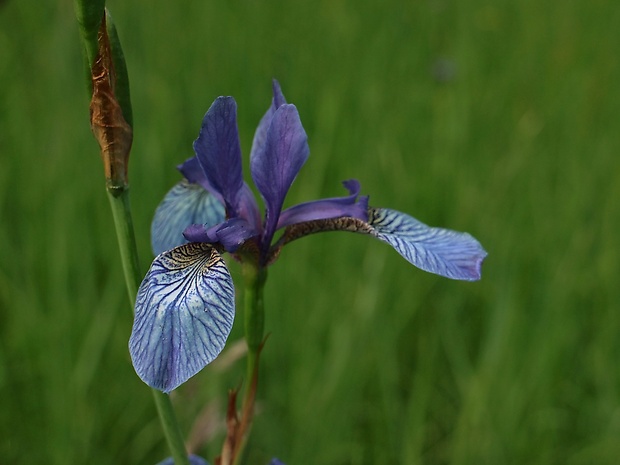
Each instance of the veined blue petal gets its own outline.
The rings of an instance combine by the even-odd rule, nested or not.
[[[250,160],[254,159],[257,153],[263,150],[267,134],[267,131],[271,123],[271,121],[276,110],[282,105],[286,103],[285,97],[282,93],[280,86],[277,80],[273,79],[272,83],[273,95],[272,102],[269,108],[260,121],[254,136],[250,156]]]
[[[369,210],[369,219],[368,223],[372,230],[371,234],[395,248],[404,258],[414,265],[423,270],[453,279],[472,281],[481,279],[481,265],[487,254],[478,241],[468,234],[440,228],[429,227],[410,216],[394,210],[375,208]]]
[[[268,130],[264,146],[259,150],[251,160],[252,177],[266,204],[266,218],[263,235],[263,245],[267,247],[277,226],[279,216],[286,194],[299,171],[309,156],[309,151],[306,134],[301,123],[298,112],[295,106],[290,104],[283,104],[275,111]]]
[[[224,200],[220,192],[210,184],[196,155],[193,157],[188,159],[176,167],[190,183],[201,185],[206,190],[212,194],[224,205]]]
[[[349,192],[349,196],[317,200],[296,205],[283,211],[280,216],[277,227],[279,229],[296,223],[347,216],[357,218],[363,221],[367,221],[368,217],[368,196],[363,196],[358,199],[360,191],[360,183],[356,180],[349,180],[342,183]]]
[[[207,461],[201,457],[200,457],[196,455],[192,454],[188,456],[188,457],[190,464],[191,465],[209,465]],[[168,458],[158,463],[157,465],[175,465],[174,460],[172,457],[168,457]]]
[[[218,97],[211,106],[204,117],[200,133],[194,144],[195,153],[211,186],[221,194],[225,202],[228,217],[238,216],[238,196],[243,187],[241,152],[239,140],[236,117],[236,103],[232,97]]]
[[[219,253],[210,244],[190,243],[175,248],[156,257],[139,289],[135,306],[135,318],[129,344],[130,353],[134,367],[139,377],[148,385],[164,392],[170,392],[202,369],[220,353],[232,328],[234,317],[234,288],[232,279]]]
[[[151,238],[153,253],[157,255],[187,242],[182,234],[185,228],[192,224],[197,223],[215,225],[224,221],[225,215],[224,206],[211,194],[196,184],[191,184],[186,181],[180,181],[166,195],[157,208],[151,226]]]

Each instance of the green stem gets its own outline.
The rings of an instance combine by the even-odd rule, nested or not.
[[[108,188],[107,191],[113,215],[114,221],[124,274],[130,302],[133,307],[139,286],[142,278],[139,267],[139,262],[129,200],[129,187],[121,189],[116,189]]]
[[[266,269],[260,266],[253,260],[242,262],[242,271],[244,279],[244,310],[245,336],[248,349],[247,360],[247,376],[245,384],[245,391],[240,418],[237,411],[237,390],[233,391],[229,396],[229,401],[227,413],[227,433],[221,454],[216,463],[223,465],[238,465],[241,461],[251,427],[254,411],[258,379],[259,359],[263,344],[264,322],[264,305],[263,292],[267,274]]]
[[[245,336],[248,348],[247,367],[247,371],[246,398],[247,398],[250,385],[256,366],[259,350],[264,338],[264,302],[263,293],[267,272],[265,268],[257,268],[252,264],[248,264],[243,267],[243,273],[245,281],[244,296]]]
[[[155,389],[152,390],[155,402],[162,426],[170,449],[174,460],[174,465],[189,465],[189,461],[182,434],[177,421],[171,400],[169,395]]]
[[[139,263],[132,218],[130,207],[128,186],[123,188],[108,188],[108,196],[111,205],[125,278],[127,288],[131,305],[133,306],[142,277],[139,268]],[[175,465],[190,465],[180,429],[178,425],[170,397],[162,392],[152,389],[153,394],[159,416]]]
[[[266,268],[260,268],[250,262],[244,264],[242,269],[244,278],[244,299],[245,337],[248,348],[247,363],[247,371],[241,421],[235,442],[235,449],[232,456],[234,465],[238,465],[241,460],[251,426],[253,416],[258,376],[258,363],[264,337],[264,301],[263,294],[267,273]]]

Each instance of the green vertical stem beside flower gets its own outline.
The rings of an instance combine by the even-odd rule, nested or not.
[[[133,138],[132,125],[132,115],[127,72],[120,42],[111,18],[105,9],[105,0],[75,0],[75,9],[83,44],[88,72],[88,89],[91,94],[90,115],[92,131],[99,144],[104,165],[107,192],[112,211],[129,298],[133,306],[142,277],[139,267],[139,263],[129,199],[129,192],[127,174],[129,155]],[[181,432],[176,419],[171,401],[168,395],[153,389],[154,399],[164,432],[176,465],[190,465]]]
[[[253,408],[255,396],[256,383],[258,379],[258,361],[264,338],[264,287],[267,276],[267,270],[262,267],[258,267],[252,263],[245,263],[242,268],[244,279],[244,309],[245,337],[248,348],[245,390],[242,411],[248,420],[248,430],[253,416]]]
[[[108,189],[108,196],[114,220],[117,237],[125,279],[131,305],[133,305],[140,284],[141,276],[137,251],[136,246],[132,217],[129,202],[129,189],[125,188],[121,190],[114,190]]]
[[[259,350],[264,338],[264,300],[263,295],[267,274],[267,269],[246,263],[243,267],[244,285],[244,307],[245,329],[245,337],[248,348],[248,381],[252,378]]]
[[[245,389],[240,421],[235,412],[233,423],[236,427],[230,432],[223,449],[230,449],[230,463],[238,465],[241,461],[253,419],[254,409],[258,379],[259,358],[264,342],[264,287],[267,276],[266,268],[258,267],[254,262],[245,262],[242,267],[242,271],[244,279],[244,309],[245,337],[248,348]]]

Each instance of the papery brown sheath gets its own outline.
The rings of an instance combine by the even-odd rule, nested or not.
[[[128,184],[128,162],[133,136],[133,132],[131,127],[124,118],[122,110],[115,95],[115,87],[116,77],[110,42],[106,25],[106,15],[104,12],[98,35],[98,52],[91,69],[91,74],[93,91],[90,106],[90,118],[92,131],[99,144],[105,172],[107,189],[113,193],[124,189]]]

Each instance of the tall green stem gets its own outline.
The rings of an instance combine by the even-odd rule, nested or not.
[[[244,282],[244,304],[245,334],[246,342],[248,347],[247,368],[247,372],[246,399],[255,370],[261,345],[264,337],[264,301],[263,294],[267,273],[266,268],[258,268],[252,264],[245,264],[243,268]]]
[[[244,279],[244,307],[245,337],[248,348],[247,363],[247,374],[243,402],[241,420],[237,418],[234,403],[232,412],[233,418],[229,417],[228,422],[232,420],[233,428],[229,430],[222,454],[222,464],[227,465],[240,463],[247,440],[253,417],[255,400],[258,378],[258,364],[264,336],[264,305],[263,292],[267,274],[266,269],[259,267],[253,262],[245,262],[242,268]],[[236,398],[232,397],[233,404]]]
[[[129,188],[108,188],[108,196],[111,205],[125,278],[127,288],[131,305],[133,306],[142,277],[139,268],[139,263],[129,199]],[[164,433],[176,465],[189,465],[189,462],[181,431],[178,425],[170,397],[165,393],[152,389],[153,395]]]
[[[131,307],[133,307],[142,277],[140,270],[129,200],[129,191],[127,183],[127,173],[129,153],[133,137],[132,130],[132,112],[129,91],[129,81],[121,44],[112,19],[105,9],[105,0],[74,0],[75,10],[85,53],[87,73],[87,87],[91,96],[91,128],[100,146],[106,177],[106,187],[113,215],[125,279]],[[190,465],[181,432],[176,419],[171,401],[168,395],[153,389],[153,393],[157,409],[166,438],[176,465]]]
[[[189,465],[189,461],[182,434],[178,424],[172,404],[169,395],[152,388],[152,392],[164,433],[173,457],[175,465]]]
[[[126,282],[130,303],[133,306],[141,280],[141,276],[135,238],[134,230],[129,201],[129,188],[119,189],[108,188],[107,191],[113,215],[114,221],[120,252],[122,265]]]

